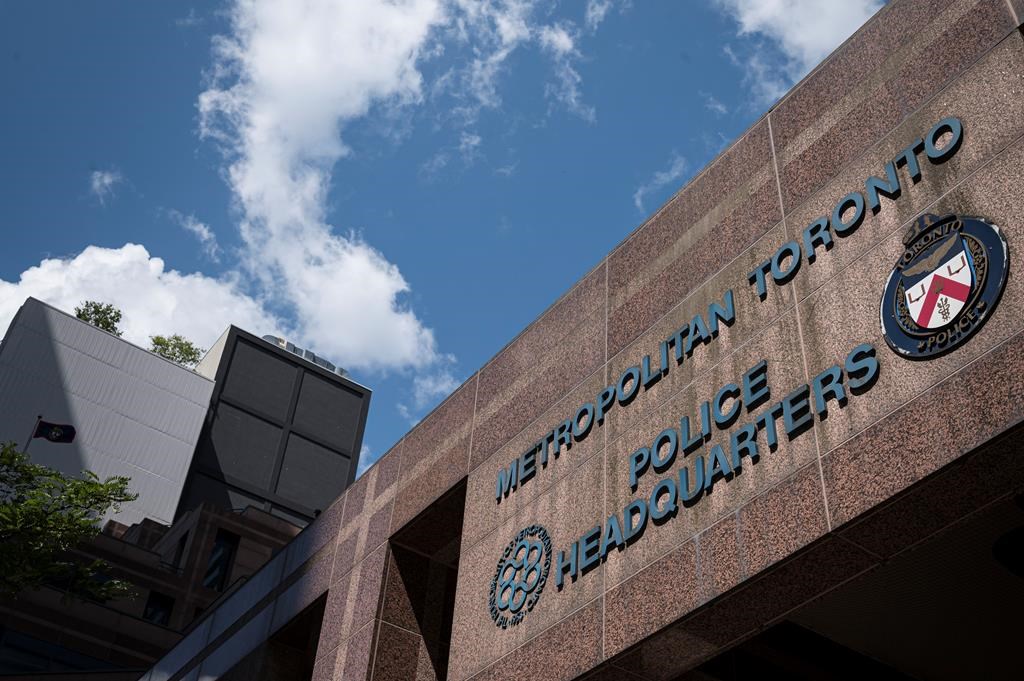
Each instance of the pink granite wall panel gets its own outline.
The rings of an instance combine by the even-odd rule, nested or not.
[[[781,219],[767,121],[763,119],[725,151],[609,256],[608,354],[615,355],[709,277],[725,266]]]
[[[605,362],[605,298],[606,272],[603,262],[503,350],[480,371],[476,402],[476,424],[470,468],[477,466]]]
[[[403,455],[394,516],[391,522],[391,534],[398,530],[466,475],[473,429],[473,418],[478,376],[474,375],[408,433],[403,440]]]
[[[928,96],[965,69],[1007,34],[1013,25],[1006,3],[999,0],[961,0],[953,2],[899,2],[888,8],[854,36],[778,105],[771,117],[785,208],[788,214],[862,152],[866,146],[885,135]]]

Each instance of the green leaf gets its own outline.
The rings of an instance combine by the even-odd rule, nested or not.
[[[104,581],[98,577],[110,568],[101,561],[84,564],[71,558],[69,552],[92,539],[100,532],[99,521],[108,511],[138,497],[128,489],[129,479],[120,475],[102,480],[87,470],[81,479],[67,476],[45,466],[31,463],[27,455],[18,451],[13,443],[5,443],[0,448],[0,545],[0,596],[16,597],[20,593],[49,584],[66,588],[66,598],[86,598],[101,601],[131,593],[130,584],[117,580]]]

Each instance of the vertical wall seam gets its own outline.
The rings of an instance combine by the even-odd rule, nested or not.
[[[775,175],[780,209],[783,225],[784,237],[788,243],[790,239],[787,218],[781,185],[781,180],[772,125],[772,114],[767,115],[767,122],[773,167]],[[816,453],[816,459],[825,514],[827,531],[831,532],[832,524],[823,472],[820,442],[818,438],[818,428],[816,423],[814,428],[812,429]],[[810,382],[810,375],[798,296],[794,283],[793,293],[794,309],[798,331],[798,341],[804,373],[805,380]]]
[[[375,611],[376,629],[372,645],[372,649],[368,666],[368,679],[372,681],[375,671],[375,664],[379,650],[381,625],[383,621],[383,604],[386,597],[386,593],[390,570],[390,547],[385,549],[385,562],[380,592],[378,599],[378,604]]]
[[[368,664],[368,669],[366,678],[370,681],[372,681],[375,674],[375,663],[379,645],[382,621],[380,618],[377,618],[371,623],[374,627],[374,631],[372,645],[372,650]]]
[[[393,530],[394,515],[397,499],[401,491],[401,475],[405,457],[404,446],[405,436],[403,436],[399,442],[399,468],[394,486],[394,490],[391,500],[391,509],[389,517],[388,530],[388,536],[385,542],[389,541]],[[366,504],[364,502],[364,513]],[[367,525],[367,532],[369,531]]]
[[[473,410],[471,416],[469,450],[467,456],[467,463],[466,468],[467,474],[473,470],[472,464],[476,417],[480,375],[482,372],[482,370],[476,372],[475,377]]]
[[[334,533],[332,540],[334,546],[330,573],[329,577],[328,592],[335,581],[335,572],[339,542],[339,538],[341,533],[344,528],[345,508],[347,504],[348,488],[343,494],[341,500],[341,513],[337,530]]]
[[[609,377],[609,365],[608,350],[610,295],[609,278],[610,261],[607,256],[604,261],[605,273],[605,287],[604,296],[605,318],[604,349],[604,367],[605,383],[607,384]],[[608,483],[608,429],[602,426],[603,450],[601,458],[603,482],[603,517],[608,518],[608,496],[609,492]],[[606,639],[606,597],[607,581],[606,576],[607,570],[601,569],[601,639],[600,643],[601,653],[601,660],[605,660],[607,656]]]

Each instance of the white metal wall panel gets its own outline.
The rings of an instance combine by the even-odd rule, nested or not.
[[[132,479],[131,489],[139,494],[139,500],[125,506],[116,519],[130,524],[147,517],[167,524],[172,521],[208,407],[213,384],[209,379],[176,365],[35,300],[29,298],[16,317],[0,347],[0,440],[13,440],[24,447],[38,413],[47,421],[72,424],[79,432],[73,444],[54,444],[41,439],[33,441],[29,450],[32,459],[74,475],[87,468],[101,476],[126,475]]]

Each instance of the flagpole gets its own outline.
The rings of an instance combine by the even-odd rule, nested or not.
[[[43,415],[38,415],[29,438],[24,449],[23,448],[23,453],[27,454],[29,447],[37,432],[38,426],[41,421]]]

